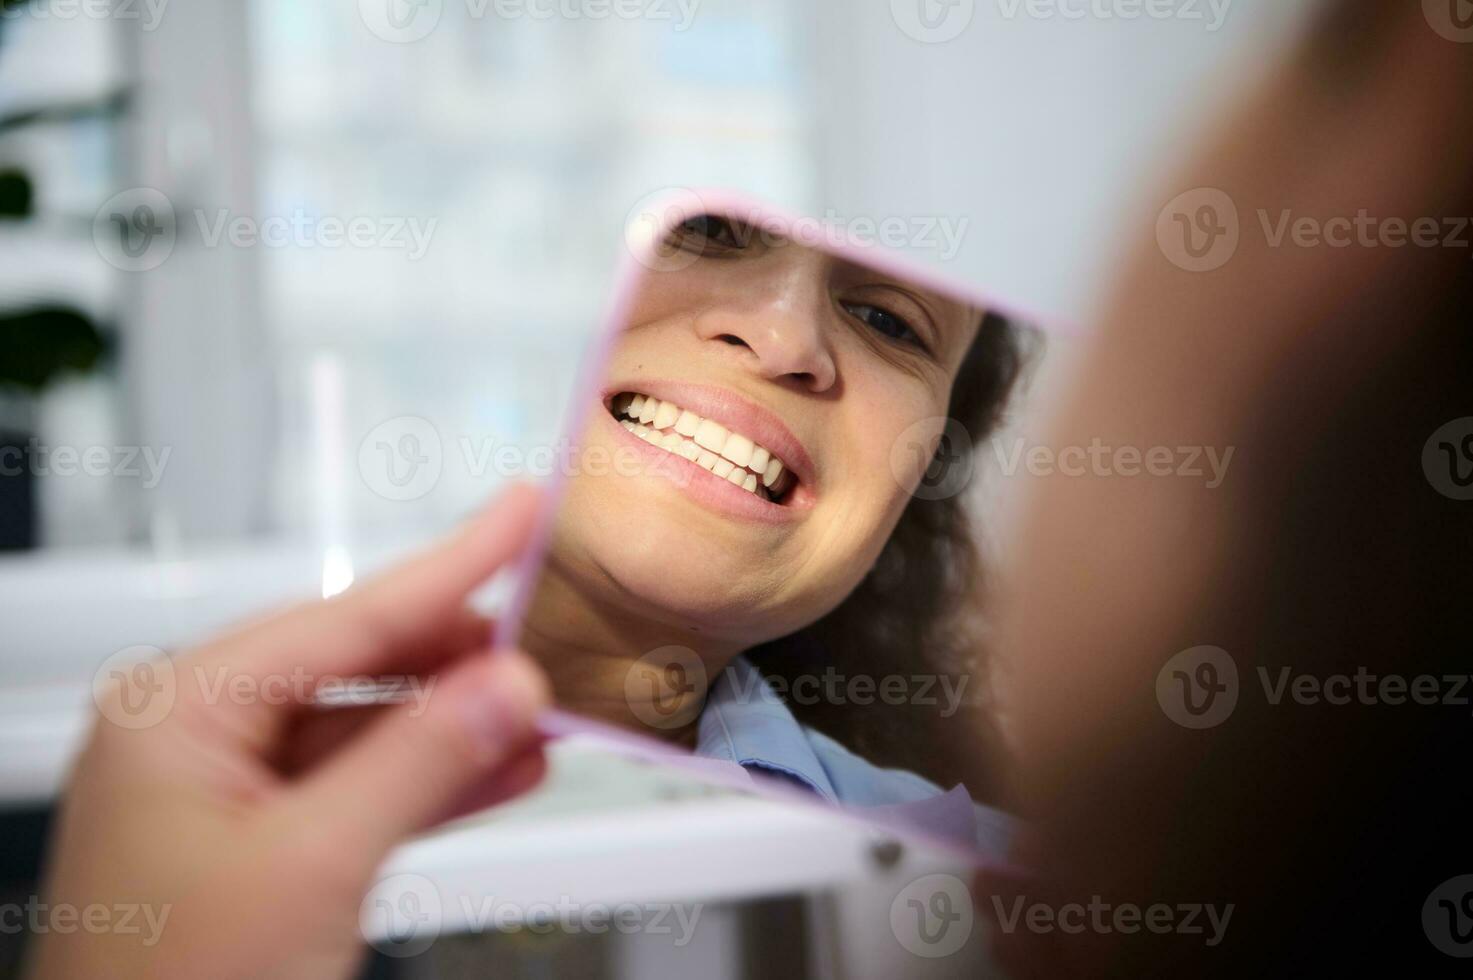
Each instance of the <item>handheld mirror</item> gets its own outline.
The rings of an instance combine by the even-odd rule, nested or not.
[[[559,708],[545,723],[551,734],[597,733],[651,757],[678,759],[730,786],[748,783],[952,841],[998,842],[1004,820],[985,805],[1000,780],[988,751],[986,692],[975,657],[986,612],[974,606],[981,569],[975,458],[1006,414],[1031,333],[986,298],[860,241],[854,230],[799,217],[730,194],[682,192],[651,208],[633,225],[629,266],[596,355],[588,359],[570,440],[577,447],[557,481],[534,554],[502,625],[502,641],[520,645],[546,666]]]

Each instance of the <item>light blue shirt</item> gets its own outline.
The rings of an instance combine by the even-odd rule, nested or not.
[[[1000,811],[972,803],[961,785],[947,791],[911,772],[875,766],[828,736],[801,725],[758,670],[746,659],[738,656],[712,685],[698,723],[696,755],[725,761],[797,784],[830,802],[863,809],[866,816],[883,823],[912,827],[962,843],[974,844],[986,854],[1004,856],[1013,821]]]

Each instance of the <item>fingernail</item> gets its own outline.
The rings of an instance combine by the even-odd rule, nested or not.
[[[531,734],[536,716],[547,703],[546,684],[537,668],[525,655],[511,651],[487,655],[485,664],[479,667],[472,691],[464,706],[467,727],[478,745],[491,757],[500,758],[513,746],[522,742]]]

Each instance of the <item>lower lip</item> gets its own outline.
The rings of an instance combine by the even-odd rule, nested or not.
[[[789,491],[787,503],[781,505],[765,499],[718,476],[698,464],[645,441],[621,425],[605,408],[597,412],[622,440],[641,452],[649,465],[639,474],[664,478],[677,486],[698,503],[716,512],[741,519],[768,524],[787,524],[797,519],[809,503],[802,484]]]

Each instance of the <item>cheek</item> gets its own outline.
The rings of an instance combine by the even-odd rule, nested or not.
[[[910,378],[908,384],[898,384],[893,378],[873,377],[856,378],[852,371],[842,403],[836,405],[828,428],[834,439],[825,453],[832,481],[806,539],[809,556],[823,556],[809,566],[822,580],[827,599],[841,598],[859,582],[882,550],[921,477],[931,463],[936,443],[946,424],[945,405],[924,386]]]
[[[844,461],[843,471],[850,488],[863,495],[868,507],[883,514],[899,514],[932,460],[939,440],[946,428],[945,405],[929,388],[910,378],[905,384],[879,383],[882,379],[867,379],[872,383],[846,392],[842,429],[845,434],[841,455]]]

